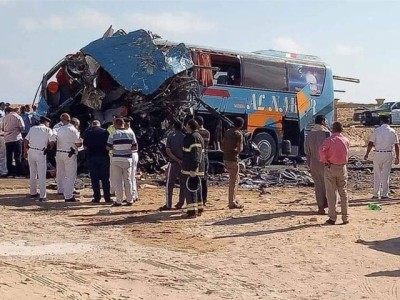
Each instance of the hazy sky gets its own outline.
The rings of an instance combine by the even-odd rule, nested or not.
[[[272,49],[297,52],[319,56],[331,66],[335,75],[360,78],[361,84],[335,82],[335,89],[344,89],[347,93],[337,93],[335,97],[354,102],[374,102],[374,98],[385,98],[389,100],[400,100],[396,87],[399,86],[400,76],[396,70],[400,70],[400,60],[397,56],[400,51],[399,35],[400,29],[400,1],[295,1],[253,1],[249,0],[233,1],[150,1],[78,1],[0,0],[0,22],[3,36],[0,51],[0,101],[30,104],[43,74],[68,53],[73,53],[102,35],[111,24],[116,29],[122,28],[128,32],[142,28],[150,30],[169,40],[243,51],[253,51],[263,49]]]

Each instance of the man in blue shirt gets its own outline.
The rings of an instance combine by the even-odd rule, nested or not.
[[[24,139],[28,133],[32,125],[32,115],[30,111],[30,106],[28,105],[24,105],[26,106],[22,106],[21,109],[20,115],[22,118],[24,122],[25,128],[24,132],[22,134]]]
[[[104,194],[104,198],[107,203],[111,202],[110,187],[110,183],[109,179],[110,175],[110,158],[106,148],[109,135],[108,131],[100,127],[100,122],[96,119],[92,123],[90,128],[86,131],[83,145],[86,149],[86,153],[93,191],[93,196],[92,203],[99,203],[101,198],[100,185],[100,181],[101,181]]]

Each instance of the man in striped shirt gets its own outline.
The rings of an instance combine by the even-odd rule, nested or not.
[[[117,206],[121,206],[123,201],[123,195],[125,190],[126,201],[129,206],[133,204],[132,185],[132,151],[137,149],[137,141],[132,131],[126,130],[124,127],[124,120],[120,118],[117,118],[114,123],[116,129],[114,134],[110,135],[107,142],[107,149],[113,151],[111,161],[112,176],[111,180],[116,194],[116,202],[112,205]]]

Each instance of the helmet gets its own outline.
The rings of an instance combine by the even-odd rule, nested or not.
[[[200,188],[200,178],[198,176],[192,177],[189,176],[186,181],[186,185],[187,189],[191,192],[197,192]]]

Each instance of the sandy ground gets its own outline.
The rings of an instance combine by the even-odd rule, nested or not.
[[[260,196],[258,191],[240,190],[240,197],[246,206],[241,212],[226,209],[226,186],[210,187],[210,205],[202,216],[195,220],[181,220],[182,211],[158,212],[156,208],[163,204],[163,188],[145,186],[140,191],[141,200],[132,207],[111,208],[105,205],[91,205],[89,189],[83,190],[80,204],[67,204],[54,194],[49,194],[50,202],[41,204],[26,198],[28,180],[0,179],[0,299],[276,299],[400,299],[400,231],[399,227],[400,198],[382,202],[383,210],[371,211],[367,206],[371,192],[371,174],[351,172],[350,201],[351,224],[344,226],[323,226],[326,217],[315,215],[312,187],[275,187],[269,189],[270,194]],[[399,181],[395,172],[393,187],[395,193]],[[99,214],[99,210],[110,210],[111,214]]]
[[[400,299],[400,208],[399,171],[392,174],[393,199],[382,202],[382,211],[368,210],[373,179],[370,170],[350,171],[350,225],[324,226],[326,216],[316,216],[312,187],[270,187],[267,195],[260,195],[258,191],[240,190],[239,197],[246,206],[241,212],[227,209],[227,186],[210,187],[209,205],[203,215],[194,221],[180,218],[184,211],[160,212],[156,209],[164,203],[164,188],[141,184],[140,201],[133,206],[115,208],[90,203],[92,191],[83,189],[80,204],[67,204],[50,190],[48,203],[39,203],[27,198],[28,180],[0,179],[0,299],[198,299],[353,299]],[[347,128],[346,132],[352,143],[352,153],[363,155],[366,136],[372,132],[372,128]],[[340,113],[342,119],[349,119],[352,111]]]

